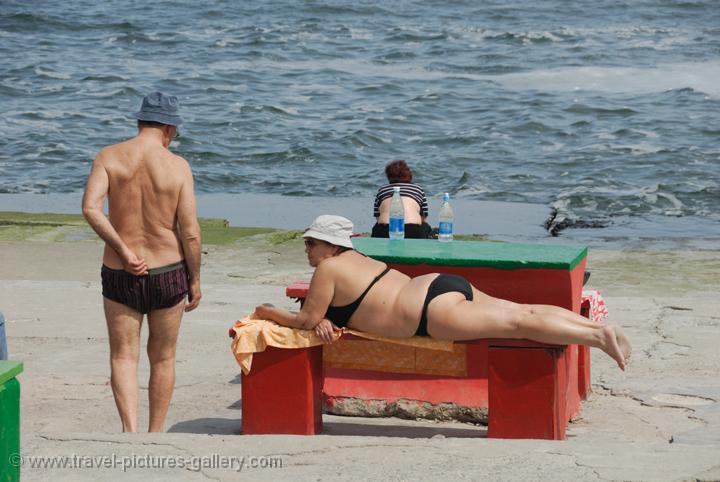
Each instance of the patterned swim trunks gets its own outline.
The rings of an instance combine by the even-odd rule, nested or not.
[[[157,268],[149,269],[147,275],[137,276],[120,269],[114,269],[103,265],[101,270],[102,286],[102,295],[108,299],[125,305],[141,313],[146,314],[154,310],[173,307],[183,300],[188,291],[188,280],[184,260],[180,262]]]

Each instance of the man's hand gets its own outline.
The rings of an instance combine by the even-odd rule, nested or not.
[[[148,271],[148,266],[144,259],[139,258],[133,252],[128,250],[120,256],[122,261],[123,267],[124,270],[132,274],[137,276],[146,275]]]
[[[191,282],[189,287],[188,296],[188,302],[185,307],[185,312],[189,312],[195,309],[199,305],[202,295],[199,281],[195,282]]]
[[[333,334],[334,330],[339,330],[339,328],[327,319],[323,319],[319,324],[315,326],[314,330],[317,335],[321,338],[324,343],[333,343]]]

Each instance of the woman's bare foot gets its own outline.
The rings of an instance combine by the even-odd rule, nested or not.
[[[601,328],[602,344],[601,349],[616,361],[621,370],[625,369],[626,358],[620,344],[614,327],[609,326],[605,326]],[[629,350],[629,341],[626,346]]]
[[[626,364],[629,360],[631,355],[632,349],[630,342],[628,338],[625,334],[623,330],[618,326],[613,326],[614,332],[615,330],[616,339],[620,347],[624,357]]]

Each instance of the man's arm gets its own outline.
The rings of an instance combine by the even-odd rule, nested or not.
[[[136,275],[141,275],[147,273],[148,267],[144,259],[138,258],[126,245],[103,212],[103,204],[108,192],[109,181],[107,172],[103,165],[101,152],[94,161],[87,183],[82,202],[82,212],[88,223],[99,236],[118,254],[126,271]]]
[[[198,306],[202,295],[200,285],[201,247],[201,232],[197,217],[197,212],[192,173],[188,165],[180,192],[177,212],[179,233],[186,263],[188,268],[189,284],[188,303],[184,311],[192,311]]]

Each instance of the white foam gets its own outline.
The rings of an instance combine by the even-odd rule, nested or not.
[[[362,29],[352,28],[352,26],[349,30],[351,39],[356,40],[370,40],[374,37],[372,32],[368,30]]]
[[[289,115],[298,115],[299,111],[295,108],[291,107],[272,106],[272,108],[276,109],[285,113]]]
[[[593,67],[575,67],[507,74],[495,77],[495,80],[507,88],[520,90],[531,89],[545,91],[596,91],[616,93],[649,93],[688,88],[716,97],[720,97],[720,62],[706,62],[702,63],[684,63],[660,65],[655,68]]]
[[[35,74],[41,76],[59,80],[67,80],[72,79],[70,75],[60,73],[55,71],[45,70],[38,66],[34,70]]]
[[[190,40],[195,41],[210,41],[215,40],[223,36],[228,32],[228,28],[206,28],[201,30],[200,29],[192,30],[185,30],[177,33],[182,36]]]
[[[648,142],[641,142],[641,143],[625,145],[612,145],[612,148],[617,149],[629,149],[633,155],[638,155],[651,154],[656,153],[662,151],[665,147],[653,145]]]

